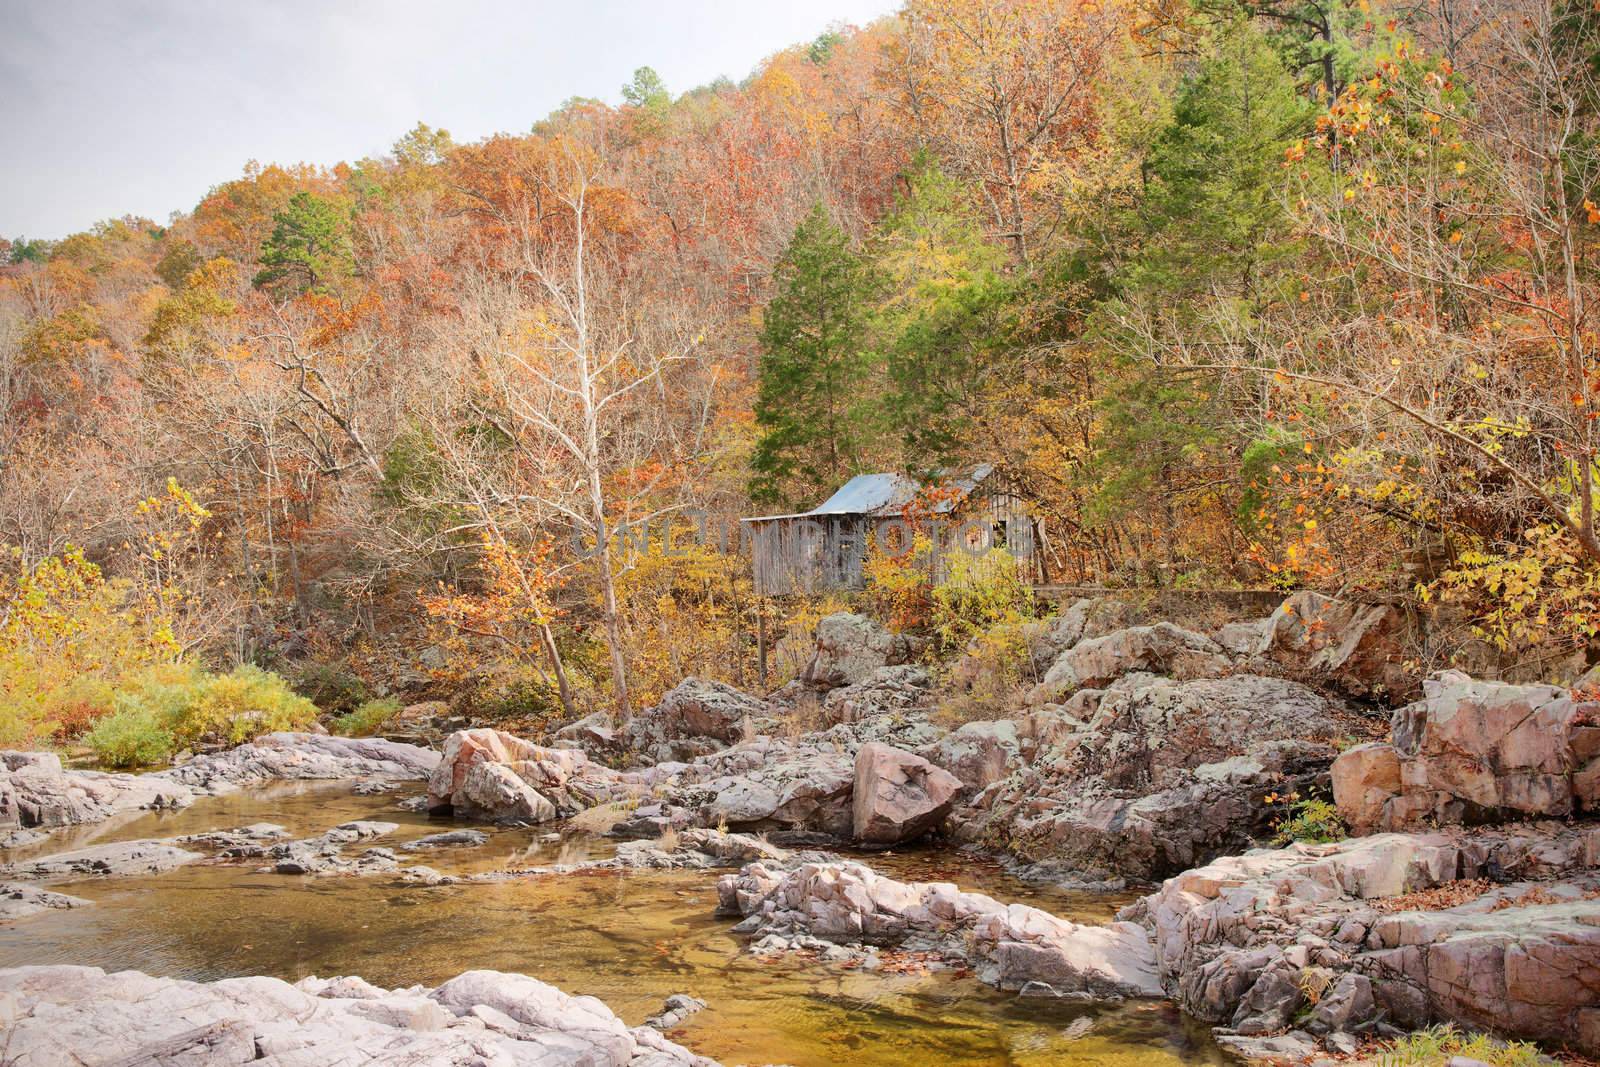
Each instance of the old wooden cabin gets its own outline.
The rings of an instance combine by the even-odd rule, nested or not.
[[[773,596],[864,588],[864,564],[872,544],[891,552],[908,550],[914,530],[928,535],[936,547],[925,559],[935,581],[944,575],[951,551],[985,552],[994,547],[1004,548],[1022,562],[1031,580],[1039,579],[1038,527],[1013,487],[990,463],[966,470],[942,474],[923,482],[899,473],[857,474],[820,505],[806,512],[750,517],[742,520],[752,557],[756,592]]]

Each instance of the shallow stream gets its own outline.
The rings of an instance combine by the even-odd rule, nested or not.
[[[687,1047],[728,1064],[863,1065],[890,1067],[1219,1064],[1226,1062],[1205,1028],[1162,1001],[1093,1006],[1019,997],[950,972],[860,973],[801,956],[762,961],[745,953],[729,919],[715,916],[717,872],[591,872],[429,888],[399,885],[390,877],[296,877],[256,872],[252,867],[203,863],[153,877],[63,881],[50,887],[93,900],[96,906],[39,915],[0,929],[0,965],[75,963],[202,980],[263,973],[292,981],[310,975],[358,974],[382,986],[435,984],[474,967],[522,972],[572,993],[596,996],[635,1026],[673,993],[691,993],[709,1004],[670,1035]],[[396,808],[400,792],[356,797],[348,784],[285,784],[199,801],[187,810],[59,831],[46,844],[11,854],[15,858],[118,840],[161,838],[264,821],[282,824],[296,837],[312,836],[352,818],[382,819],[402,824],[398,832],[372,843],[390,847],[451,827]],[[913,851],[865,857],[878,870],[902,879],[949,881],[1008,900],[1023,900],[1077,921],[1102,921],[1129,899],[1066,893],[1023,884],[997,867],[958,853]],[[543,845],[546,829],[492,831],[487,846],[415,853],[415,861],[450,874],[567,862],[611,854],[609,840],[577,833]]]

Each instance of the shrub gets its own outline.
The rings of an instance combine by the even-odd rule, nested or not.
[[[294,693],[282,677],[251,665],[241,665],[226,675],[209,676],[194,700],[173,725],[179,743],[188,744],[208,739],[236,745],[264,733],[308,728],[317,719],[317,707],[310,701]]]
[[[875,537],[870,541],[868,553],[863,563],[866,596],[873,614],[896,632],[923,628],[928,624],[932,602],[932,583],[929,576],[931,543],[926,534],[916,533],[909,544],[883,545]]]
[[[940,705],[941,718],[954,722],[993,717],[998,711],[1017,706],[1027,686],[1038,682],[1033,672],[1029,645],[1022,621],[1004,621],[974,636],[944,677],[951,695]]]
[[[123,694],[116,699],[114,711],[99,720],[85,738],[103,766],[120,769],[146,766],[164,761],[170,757],[175,748],[175,738],[165,725],[163,716],[153,703],[133,694]]]
[[[1286,815],[1275,824],[1278,831],[1277,843],[1284,846],[1292,842],[1327,843],[1344,839],[1347,835],[1347,830],[1335,805],[1324,799],[1315,798],[1297,799],[1290,795],[1291,805]]]
[[[167,759],[180,748],[202,742],[237,744],[272,731],[303,729],[314,723],[318,711],[312,703],[294,694],[282,678],[252,666],[241,666],[225,675],[213,675],[191,665],[171,664],[148,668],[125,680],[115,693],[112,712],[100,720],[85,738],[101,762],[109,766],[147,765]]]
[[[959,551],[952,552],[946,557],[948,574],[933,590],[933,629],[943,651],[965,649],[973,640],[1002,624],[1018,624],[1034,617],[1033,591],[1019,569],[1016,559],[1004,549],[996,548],[977,556]]]
[[[353,710],[335,719],[332,725],[333,732],[342,736],[370,736],[400,711],[401,703],[396,697],[386,697],[365,701]]]
[[[1548,1062],[1534,1045],[1524,1042],[1506,1042],[1484,1035],[1463,1033],[1451,1025],[1445,1024],[1412,1033],[1389,1044],[1375,1057],[1367,1061],[1377,1067],[1443,1067],[1456,1056],[1489,1064],[1493,1067],[1531,1067]]]
[[[149,665],[176,660],[179,650],[166,619],[140,599],[128,582],[109,580],[74,547],[27,567],[20,565],[20,555],[14,548],[9,555],[14,567],[0,569],[0,747],[29,747],[53,736],[69,740],[112,709],[110,694],[120,679]]]

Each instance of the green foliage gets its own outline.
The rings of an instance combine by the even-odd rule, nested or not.
[[[836,30],[829,29],[818,35],[806,48],[807,59],[812,63],[819,66],[826,65],[831,58],[835,49],[844,41],[843,35]]]
[[[993,548],[980,555],[957,550],[946,555],[947,576],[932,589],[932,628],[941,648],[948,651],[963,649],[976,638],[1004,624],[1015,625],[1035,617],[1033,593],[1015,558],[1003,548]]]
[[[766,307],[761,338],[760,384],[754,412],[761,432],[752,461],[751,496],[758,501],[795,503],[835,487],[863,468],[878,420],[872,385],[879,364],[869,345],[868,310],[878,286],[874,271],[819,202],[800,224],[774,273],[776,294]]]
[[[13,264],[46,262],[52,254],[54,243],[43,239],[29,239],[21,235],[10,240],[7,261]]]
[[[663,112],[671,105],[671,96],[658,73],[648,66],[643,66],[636,69],[630,82],[622,87],[622,97],[629,106],[658,114]]]
[[[220,676],[187,664],[152,667],[125,679],[117,687],[111,713],[99,721],[84,739],[107,766],[147,765],[169,758],[176,750],[199,744],[236,745],[269,732],[306,729],[316,721],[317,709],[310,701],[295,694],[281,677],[246,664]]]
[[[328,283],[349,272],[353,266],[353,256],[348,231],[348,217],[337,205],[312,193],[302,191],[295,194],[284,208],[274,214],[274,230],[263,243],[260,258],[262,269],[254,278],[255,286],[293,294],[324,289]]]
[[[1101,518],[1122,516],[1133,508],[1146,508],[1152,494],[1167,501],[1210,476],[1188,476],[1215,447],[1229,442],[1223,382],[1205,375],[1177,374],[1146,358],[1136,331],[1149,328],[1188,344],[1203,344],[1218,331],[1251,321],[1289,286],[1286,273],[1299,247],[1283,200],[1283,153],[1310,122],[1310,109],[1269,43],[1242,21],[1220,31],[1208,56],[1178,92],[1169,121],[1148,149],[1145,195],[1124,218],[1122,240],[1139,248],[1113,279],[1117,294],[1094,317],[1106,343],[1123,355],[1123,373],[1112,379],[1100,403],[1104,416],[1103,446],[1093,460],[1100,479],[1093,512]]]
[[[987,241],[965,186],[944,174],[932,157],[919,154],[907,176],[908,188],[874,235],[873,256],[887,290],[876,323],[886,349],[889,384],[887,411],[914,463],[930,468],[956,460],[984,414],[983,401],[990,383],[1006,378],[1017,348],[1010,334],[1018,296],[1015,284],[1004,276],[1005,253]]]
[[[559,721],[565,715],[557,687],[541,675],[531,670],[510,668],[484,680],[471,700],[471,711],[474,716],[493,723],[528,723],[539,724]]]
[[[100,719],[84,739],[103,766],[116,769],[137,768],[161,763],[171,756],[176,747],[175,737],[165,724],[165,718],[158,707],[140,695],[130,693],[117,696],[113,712]]]
[[[1305,798],[1294,801],[1285,817],[1279,820],[1276,825],[1278,832],[1277,843],[1283,846],[1292,842],[1327,843],[1344,839],[1347,835],[1347,829],[1335,805],[1325,799],[1315,798]]]
[[[1151,181],[1138,213],[1138,227],[1147,235],[1141,252],[1132,262],[1121,283],[1126,291],[1166,303],[1180,296],[1197,296],[1192,309],[1204,308],[1204,297],[1218,289],[1251,303],[1263,297],[1273,269],[1293,251],[1283,193],[1283,152],[1310,125],[1311,111],[1271,47],[1247,24],[1241,22],[1220,32],[1214,51],[1177,95],[1171,121],[1153,145],[1147,166]]]
[[[401,702],[396,697],[385,697],[364,702],[350,712],[335,719],[332,725],[332,732],[342,736],[357,737],[370,736],[401,710]]]
[[[1534,1067],[1549,1062],[1534,1045],[1526,1042],[1505,1042],[1487,1035],[1464,1033],[1449,1023],[1414,1032],[1390,1043],[1372,1059],[1365,1061],[1375,1067],[1445,1067],[1455,1056],[1485,1063],[1495,1067]]]
[[[176,290],[181,289],[191,273],[200,266],[203,261],[200,251],[191,240],[178,240],[171,243],[155,266],[155,271],[169,289]]]

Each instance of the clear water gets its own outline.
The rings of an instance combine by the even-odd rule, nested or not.
[[[0,965],[75,963],[195,979],[264,974],[295,980],[310,975],[358,974],[383,986],[434,984],[474,967],[521,972],[606,1002],[631,1025],[641,1023],[670,993],[691,992],[709,1004],[670,1036],[696,1051],[730,1064],[860,1065],[1145,1065],[1225,1063],[1205,1028],[1158,1001],[1099,1007],[1020,998],[950,972],[858,973],[798,956],[763,962],[745,953],[728,920],[714,916],[716,872],[594,872],[432,888],[400,886],[388,878],[306,878],[257,873],[248,867],[201,864],[149,878],[62,881],[52,887],[94,900],[94,907],[40,915],[0,928]],[[450,827],[396,809],[399,793],[360,798],[339,785],[290,784],[199,802],[181,813],[140,815],[113,825],[79,827],[11,858],[107,841],[169,836],[263,821],[282,823],[298,838],[353,818],[376,818],[401,823],[401,830],[378,843],[390,846]],[[991,865],[950,853],[912,852],[870,857],[870,862],[896,877],[947,880],[1009,900],[1026,900],[1078,921],[1102,921],[1127,899],[1065,894],[1022,884]],[[484,848],[419,852],[416,861],[453,873],[562,862],[610,853],[610,842],[582,834],[540,845],[548,829],[495,831]]]

